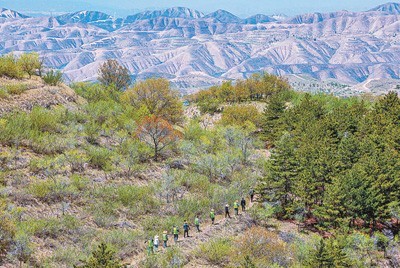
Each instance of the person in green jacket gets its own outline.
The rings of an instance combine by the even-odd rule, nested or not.
[[[238,215],[239,207],[239,202],[237,199],[234,203],[235,216],[236,215]]]
[[[200,223],[199,218],[197,215],[194,222],[198,232],[202,232],[200,230]]]
[[[154,251],[154,243],[153,238],[150,238],[147,243],[148,243],[147,247],[148,255],[151,255]]]
[[[167,248],[167,246],[168,236],[167,231],[164,231],[162,236],[163,240],[163,248]]]
[[[210,217],[212,221],[212,224],[214,224],[215,218],[215,214],[214,209],[211,209],[210,213]]]
[[[173,229],[174,241],[176,244],[178,240],[179,230],[177,226],[174,226]]]

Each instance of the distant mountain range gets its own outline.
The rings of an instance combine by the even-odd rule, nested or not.
[[[305,14],[293,17],[259,14],[243,19],[223,10],[207,14],[189,8],[179,7],[156,11],[148,11],[132,15],[125,18],[115,18],[105,13],[94,11],[81,11],[53,17],[29,17],[14,11],[2,8],[0,14],[0,54],[36,51],[44,56],[47,65],[53,68],[62,69],[69,81],[96,80],[98,65],[109,58],[116,58],[129,69],[135,79],[141,79],[153,76],[167,77],[178,88],[189,90],[209,86],[227,79],[245,78],[256,72],[265,71],[281,75],[308,75],[318,80],[334,79],[347,83],[359,83],[375,79],[400,79],[400,3],[388,3],[363,12],[338,11],[340,12]]]

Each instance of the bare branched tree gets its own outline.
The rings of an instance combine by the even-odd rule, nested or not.
[[[120,65],[118,61],[113,59],[109,59],[101,65],[98,71],[99,76],[98,78],[99,82],[108,87],[113,85],[116,89],[121,91],[126,89],[131,84],[132,80],[128,70],[125,66]]]

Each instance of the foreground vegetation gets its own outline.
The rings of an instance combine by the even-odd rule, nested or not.
[[[35,107],[29,112],[15,111],[0,118],[0,264],[46,267],[100,267],[99,263],[108,263],[108,267],[118,267],[126,263],[134,263],[142,267],[181,267],[186,264],[228,267],[366,267],[386,265],[399,266],[399,175],[400,100],[394,92],[371,102],[356,98],[342,99],[326,95],[311,95],[293,92],[284,80],[270,75],[260,75],[234,85],[227,83],[191,97],[195,103],[185,110],[177,93],[162,79],[150,79],[123,90],[128,79],[117,88],[109,75],[103,84],[78,83],[71,86],[86,102],[75,109],[64,107]],[[258,202],[248,211],[249,226],[232,233],[227,231],[246,217],[231,220],[209,239],[192,247],[173,246],[162,253],[144,257],[146,239],[200,215],[202,226],[208,225],[208,213],[212,208],[221,216],[225,204],[245,196],[252,187],[257,188]],[[222,114],[206,128],[204,119],[212,113]],[[235,98],[228,97],[234,87],[251,93],[237,93]],[[198,104],[203,114],[190,113]],[[123,68],[118,67],[118,73],[125,73]],[[113,61],[104,67],[118,64]]]

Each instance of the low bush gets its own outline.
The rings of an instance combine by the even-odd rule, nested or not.
[[[29,138],[29,147],[35,152],[39,154],[51,155],[63,153],[65,150],[69,149],[72,145],[73,141],[59,135],[46,133],[31,132],[31,136]]]
[[[80,224],[78,219],[70,215],[66,215],[59,218],[54,218],[56,217],[44,219],[30,219],[26,221],[20,223],[19,230],[25,230],[29,233],[38,237],[43,238],[51,238],[56,239],[60,236],[70,234],[79,228]]]
[[[28,138],[30,134],[31,124],[29,117],[26,113],[18,112],[9,115],[0,119],[0,142],[5,145],[13,145],[18,147],[22,141]]]
[[[34,107],[29,115],[31,126],[34,130],[37,130],[41,132],[49,132],[51,133],[60,132],[61,128],[60,127],[61,116],[59,112],[56,110],[49,110],[42,107],[36,106],[38,107]]]
[[[221,123],[226,126],[228,125],[232,126],[233,125],[244,127],[246,127],[252,124],[256,126],[260,126],[261,122],[261,114],[254,105],[235,105],[231,106],[225,107],[222,114]]]
[[[28,89],[28,85],[23,83],[18,83],[14,84],[7,84],[0,86],[0,91],[4,93],[1,93],[6,96],[6,97],[10,95],[19,95],[26,91]]]
[[[94,203],[90,205],[90,212],[93,218],[94,223],[99,227],[104,228],[108,228],[110,227],[117,222],[118,218],[118,214],[117,209],[119,209],[121,205],[116,202],[102,201],[102,199],[97,199]]]
[[[78,150],[79,149],[72,149],[74,150],[70,150],[65,153],[66,160],[70,167],[72,172],[83,172],[85,167],[85,164],[89,161],[89,157],[87,156],[86,152]]]
[[[244,234],[237,238],[236,245],[237,254],[235,254],[239,259],[244,260],[247,255],[253,260],[257,267],[262,266],[266,267],[270,267],[270,265],[279,265],[279,267],[289,267],[293,259],[293,254],[291,250],[283,240],[275,233],[269,231],[262,227],[253,227],[245,232]]]
[[[209,263],[213,265],[223,266],[227,264],[233,252],[232,241],[226,238],[219,238],[203,244],[201,244],[195,254],[197,257],[205,260]]]
[[[116,190],[116,201],[121,202],[124,206],[128,207],[133,217],[135,216],[142,215],[155,211],[159,206],[159,202],[154,196],[154,189],[147,186],[142,186],[128,185],[126,186],[118,187]]]
[[[91,146],[87,148],[87,153],[89,160],[90,165],[95,168],[100,169],[104,171],[110,171],[112,168],[112,159],[113,153],[110,149],[95,146]]]
[[[56,86],[62,83],[63,81],[63,73],[60,71],[50,70],[50,71],[46,73],[43,77],[43,81],[47,84],[51,86]]]
[[[0,57],[0,77],[4,76],[4,77],[20,79],[23,77],[23,72],[21,67],[18,63],[18,59],[12,54],[7,54],[9,55],[4,55]]]
[[[78,189],[74,188],[72,184],[67,181],[63,181],[58,179],[46,179],[48,180],[38,181],[30,184],[27,191],[35,197],[44,202],[51,204],[60,202],[68,200],[74,200],[78,193]]]
[[[0,99],[6,99],[10,97],[8,96],[10,96],[8,92],[5,88],[1,87],[0,88]]]
[[[141,233],[137,231],[133,231],[125,229],[114,229],[102,234],[102,240],[107,243],[113,245],[117,251],[119,258],[125,258],[131,256],[135,254],[136,249],[142,246],[140,243],[142,237]]]
[[[66,267],[70,265],[78,262],[86,257],[86,256],[82,248],[76,245],[68,245],[61,247],[56,250],[53,255],[48,261],[48,267],[58,267],[63,263]],[[45,264],[44,267],[47,267]]]

